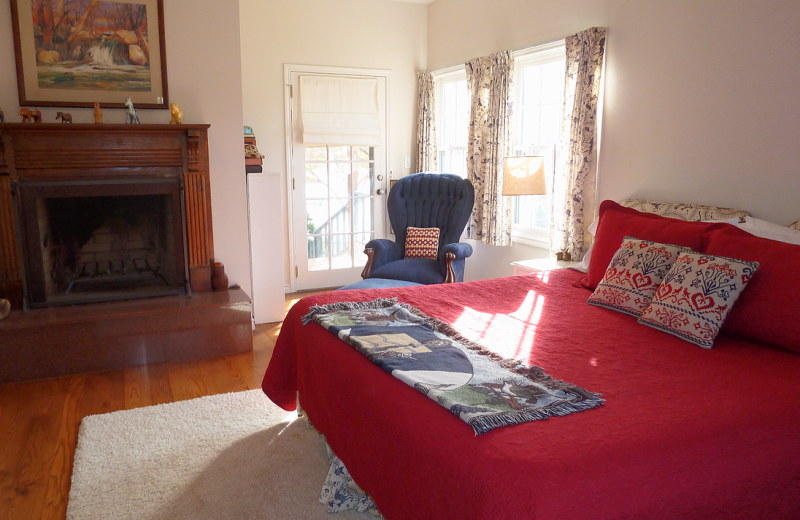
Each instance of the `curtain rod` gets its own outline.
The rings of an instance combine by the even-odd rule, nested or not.
[[[510,51],[514,54],[525,54],[535,52],[547,51],[553,49],[564,46],[564,39],[560,39],[543,44],[525,47]],[[464,67],[464,63],[442,68],[432,71],[433,76],[448,74],[459,71]]]

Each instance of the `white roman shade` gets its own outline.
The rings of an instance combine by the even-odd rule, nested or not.
[[[300,104],[303,129],[303,142],[311,144],[379,146],[381,139],[380,121],[378,109],[378,80],[374,78],[350,78],[306,75],[300,77]]]

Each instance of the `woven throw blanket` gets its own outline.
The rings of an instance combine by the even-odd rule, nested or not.
[[[600,395],[552,378],[537,366],[527,367],[514,360],[508,360],[465,338],[443,321],[427,316],[417,309],[393,298],[362,302],[341,302],[312,307],[302,321],[304,325],[313,320],[352,346],[385,371],[423,393],[469,424],[478,435],[499,427],[565,415],[597,407],[604,402]]]

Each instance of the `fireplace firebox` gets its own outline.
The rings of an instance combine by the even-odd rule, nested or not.
[[[180,183],[176,179],[142,180],[126,182],[49,182],[19,183],[18,188],[19,208],[28,304],[31,308],[182,294],[187,292],[187,269],[184,252],[184,220],[182,212]]]

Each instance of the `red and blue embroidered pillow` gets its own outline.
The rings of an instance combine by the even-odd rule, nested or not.
[[[424,228],[408,227],[406,231],[405,252],[405,258],[438,259],[438,254],[439,236],[440,232],[439,228]]]
[[[650,304],[642,313],[638,322],[674,335],[704,348],[711,348],[724,320],[737,299],[759,267],[759,263],[691,252],[681,252],[656,292]]]
[[[621,247],[614,255],[603,278],[588,300],[589,304],[603,307],[638,317],[650,303],[653,296],[667,273],[681,252],[691,250],[682,246],[653,242],[626,236]]]

